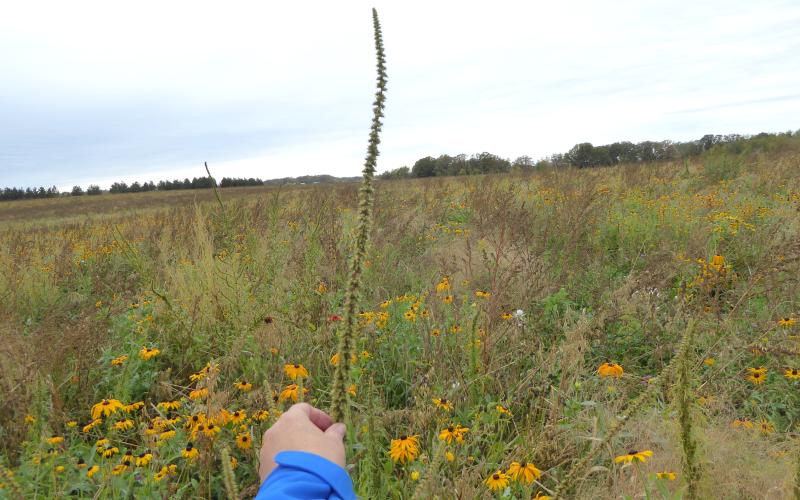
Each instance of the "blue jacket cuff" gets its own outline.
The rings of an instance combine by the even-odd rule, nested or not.
[[[296,451],[284,451],[276,455],[275,461],[278,465],[264,481],[256,498],[261,499],[272,498],[271,493],[278,494],[273,498],[315,498],[326,497],[333,499],[356,500],[351,479],[345,470],[338,465],[326,459],[311,453]],[[295,483],[290,486],[287,482]]]

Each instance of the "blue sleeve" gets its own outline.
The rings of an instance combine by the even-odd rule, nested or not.
[[[350,477],[342,467],[326,459],[311,453],[295,451],[286,451],[276,454],[275,461],[278,465],[270,474],[262,484],[254,500],[270,500],[285,499],[308,500],[326,499],[339,500],[355,500],[356,497]]]

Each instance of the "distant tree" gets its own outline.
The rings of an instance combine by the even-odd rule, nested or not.
[[[534,163],[531,157],[526,155],[522,155],[515,159],[512,163],[512,168],[522,170],[529,170],[534,167]]]
[[[386,180],[394,180],[406,178],[410,177],[410,170],[408,166],[404,166],[390,171],[386,171],[380,174],[379,178]]]
[[[99,186],[97,185],[91,184],[93,185],[89,185],[86,191],[86,194],[90,196],[103,194]]]
[[[588,167],[592,165],[592,161],[594,150],[594,148],[591,143],[580,143],[573,146],[565,156],[569,164],[572,166],[580,168]]]
[[[84,195],[84,192],[81,186],[76,185],[72,187],[71,194],[73,196],[80,196]]]
[[[412,175],[417,178],[434,176],[435,174],[436,161],[433,157],[430,156],[423,158],[416,161],[412,168]]]

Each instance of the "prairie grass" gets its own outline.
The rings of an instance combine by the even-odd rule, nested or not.
[[[699,498],[793,498],[797,465],[800,383],[786,371],[800,367],[800,156],[796,149],[769,155],[748,154],[718,158],[713,151],[686,165],[674,163],[376,183],[372,242],[365,257],[348,418],[348,455],[355,488],[364,498],[529,498],[558,490],[573,468],[569,498],[675,498],[685,494],[680,414],[672,395],[679,377],[669,370],[690,320],[695,335],[686,356],[686,391]],[[0,496],[51,497],[201,497],[252,496],[258,487],[257,454],[262,433],[296,397],[329,408],[337,339],[358,223],[357,184],[223,189],[223,209],[210,192],[129,194],[112,197],[3,203],[0,212]],[[532,463],[542,473],[531,483],[515,479],[493,493],[484,482],[496,471],[507,471],[512,461]],[[401,464],[390,459],[391,442],[405,436],[418,436],[419,454]],[[92,408],[104,399],[144,405],[113,411],[90,428]],[[457,425],[468,428],[459,440],[440,439],[443,430]],[[192,422],[198,414],[221,430],[207,435]],[[615,462],[615,457],[650,450],[646,461]],[[647,401],[624,421],[619,419],[649,387]],[[617,363],[625,373],[600,377],[598,366]],[[305,367],[309,377],[291,381],[285,366]],[[656,478],[656,472],[675,472],[676,480]],[[189,441],[199,456],[183,457]]]

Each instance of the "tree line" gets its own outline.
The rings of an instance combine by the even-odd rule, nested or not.
[[[137,181],[129,185],[125,182],[115,182],[110,186],[109,193],[113,194],[192,189],[203,189],[213,187],[213,180],[208,177],[197,177],[190,179],[167,181],[160,181],[156,184],[152,181],[141,183]],[[25,188],[7,187],[0,191],[0,201],[49,198],[68,196],[98,195],[104,193],[98,185],[91,185],[85,190],[80,186],[75,186],[68,192],[60,192],[56,186],[48,188],[41,187],[35,188]],[[233,178],[223,177],[219,184],[220,187],[261,186],[265,184],[263,180],[256,178]]]
[[[721,135],[708,134],[697,140],[684,142],[662,141],[644,141],[637,143],[626,141],[598,146],[587,143],[578,143],[568,151],[535,161],[529,156],[521,156],[512,161],[487,152],[467,156],[463,154],[452,156],[444,154],[438,157],[427,156],[416,161],[412,167],[405,166],[382,173],[379,177],[386,180],[409,178],[498,173],[547,167],[566,167],[583,168],[615,165],[625,163],[643,163],[684,159],[697,156],[713,149],[723,149],[731,153],[740,154],[749,151],[763,151],[786,147],[796,150],[800,148],[800,131],[774,134],[764,133],[753,136],[745,136],[737,134]]]

